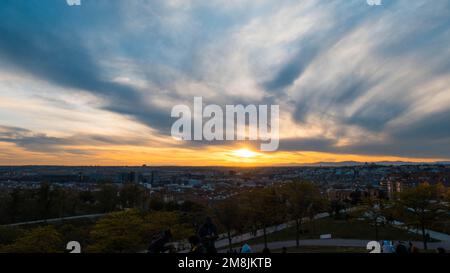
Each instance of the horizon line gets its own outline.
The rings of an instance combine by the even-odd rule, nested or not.
[[[0,165],[0,168],[7,167],[117,167],[140,168],[146,167],[157,168],[174,168],[178,167],[183,168],[259,168],[282,167],[333,167],[333,164],[341,166],[338,167],[352,167],[352,165],[389,165],[389,164],[401,166],[402,165],[450,165],[450,161],[417,162],[413,161],[370,161],[366,162],[358,161],[339,161],[337,162],[325,162],[303,163],[282,164],[268,165],[250,165],[246,166],[238,165],[235,166],[231,165],[150,165],[146,164],[138,165],[68,165],[40,164],[6,165]],[[321,165],[328,165],[326,166],[319,166]],[[344,165],[347,163],[348,165]]]

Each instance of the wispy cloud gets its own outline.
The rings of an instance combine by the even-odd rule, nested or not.
[[[450,101],[450,4],[447,0],[430,1],[420,0],[414,1],[400,0],[384,1],[383,6],[370,8],[364,0],[338,1],[162,1],[127,1],[85,0],[80,8],[70,8],[62,1],[21,1],[5,0],[0,11],[0,86],[9,92],[2,95],[10,101],[31,101],[17,95],[17,82],[21,82],[21,94],[49,101],[46,112],[55,112],[54,122],[60,109],[51,94],[63,94],[77,102],[82,94],[98,99],[91,106],[103,114],[107,112],[123,117],[122,124],[133,124],[133,130],[110,139],[97,140],[93,135],[105,135],[105,131],[86,134],[79,127],[70,129],[56,128],[37,116],[33,128],[3,130],[0,141],[12,143],[29,150],[53,153],[57,147],[82,152],[82,149],[66,147],[84,142],[93,144],[147,146],[135,123],[147,127],[141,131],[158,139],[168,137],[171,122],[169,108],[178,103],[190,104],[194,96],[203,96],[206,102],[219,104],[234,103],[278,103],[282,112],[281,149],[289,151],[313,151],[345,154],[382,155],[429,158],[450,158],[450,140],[449,121]],[[24,126],[23,116],[13,113],[9,116],[1,109],[0,124]],[[53,93],[37,94],[36,83],[45,82]],[[104,127],[97,118],[92,120],[88,127]],[[68,113],[86,115],[86,109],[75,108]],[[1,73],[20,75],[21,79],[3,78]],[[183,143],[197,150],[203,143]],[[165,147],[177,147],[179,143],[165,142]]]

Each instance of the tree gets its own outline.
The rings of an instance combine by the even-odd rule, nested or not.
[[[189,223],[184,222],[181,216],[178,212],[156,211],[148,213],[144,217],[143,234],[145,242],[149,242],[153,235],[160,233],[166,230],[170,230],[174,240],[179,240],[187,238],[196,232]]]
[[[114,211],[116,209],[118,201],[118,192],[117,187],[111,184],[103,184],[100,189],[100,190],[97,194],[97,198],[100,208],[101,211],[105,213]],[[86,198],[89,198],[89,196],[86,196]],[[86,199],[86,200],[90,200],[91,199]]]
[[[346,209],[346,204],[340,200],[333,200],[329,202],[328,210],[329,214],[335,218],[335,219],[339,219],[341,215],[341,211],[345,209]]]
[[[87,246],[89,243],[89,236],[91,225],[89,224],[83,224],[82,222],[78,222],[78,223],[67,224],[59,225],[57,228],[58,232],[62,235],[62,239],[66,242],[75,241],[79,242],[82,246]]]
[[[13,189],[10,195],[10,199],[8,207],[7,212],[9,215],[9,220],[12,224],[13,223],[18,220],[17,219],[20,211],[20,205],[22,201],[22,196],[20,191],[21,190],[16,188],[14,189]]]
[[[50,215],[53,217],[53,215],[57,217],[64,217],[65,215],[66,210],[66,206],[68,202],[68,195],[65,189],[59,188],[61,187],[55,187],[51,192],[52,199],[51,201],[54,212],[55,213]]]
[[[62,211],[61,213],[65,216],[71,216],[76,215],[78,214],[80,209],[81,209],[81,203],[79,191],[75,189],[64,189],[64,193],[63,198],[64,198],[63,202]],[[87,212],[90,213],[90,211]]]
[[[309,182],[293,182],[283,185],[282,191],[286,198],[287,214],[289,218],[295,220],[296,226],[296,239],[297,247],[299,247],[300,233],[301,226],[305,217],[309,217],[313,221],[314,216],[319,209],[324,209],[325,202],[320,193],[319,189],[313,184]]]
[[[445,202],[450,203],[450,188],[448,188],[444,198],[445,198]]]
[[[230,252],[232,249],[232,230],[241,230],[243,225],[242,220],[242,212],[239,206],[239,204],[235,198],[230,198],[216,204],[215,209],[214,207],[215,214],[217,218],[221,224],[225,229],[227,233]]]
[[[256,229],[261,228],[263,229],[264,241],[265,246],[267,249],[267,227],[281,223],[285,217],[285,204],[282,198],[282,196],[275,187],[270,187],[272,188],[259,189],[246,193],[242,196],[243,212],[249,223]]]
[[[38,203],[38,207],[40,214],[41,219],[46,219],[50,218],[52,205],[52,198],[51,193],[52,189],[50,184],[46,182],[45,182],[40,185],[40,187],[37,192]]]
[[[195,230],[198,230],[203,223],[205,219],[205,215],[209,215],[213,214],[213,212],[211,208],[199,203],[191,201],[185,201],[180,205],[180,209],[183,214],[182,213],[183,222],[190,223]]]
[[[165,231],[170,230],[174,240],[184,239],[195,233],[189,223],[183,222],[181,215],[177,212],[158,211],[147,213],[141,213],[136,209],[132,209],[125,211],[111,213],[99,220],[90,232],[90,237],[92,242],[87,249],[89,252],[112,253],[134,253],[143,250],[151,241],[152,237]]]
[[[316,231],[316,223],[315,218],[318,213],[326,211],[329,205],[328,200],[322,197],[318,188],[316,188],[316,192],[315,190],[310,197],[310,203],[307,209],[307,216],[309,220],[309,221],[312,225],[312,230],[315,235]]]
[[[90,235],[93,244],[89,245],[87,249],[89,252],[110,253],[132,253],[143,249],[145,245],[143,239],[144,230],[143,229],[144,222],[140,213],[136,210],[127,210],[129,211],[114,212],[100,219],[91,230]]]
[[[17,239],[18,237],[23,235],[23,230],[15,228],[4,226],[0,226],[0,246],[3,245],[13,244]]]
[[[358,210],[354,212],[355,216],[364,218],[374,227],[375,235],[375,240],[378,241],[379,239],[379,227],[385,223],[388,217],[389,213],[389,209],[388,205],[385,200],[380,199],[376,198],[369,197],[362,200],[362,203]]]
[[[22,236],[18,237],[18,238],[13,244],[5,246],[0,252],[11,253],[62,253],[65,251],[65,247],[60,235],[53,226],[47,226],[43,227],[39,227],[31,230],[27,232]]]
[[[408,226],[419,226],[421,230],[425,250],[427,248],[427,240],[426,229],[431,224],[436,221],[442,216],[448,213],[448,204],[443,200],[442,195],[439,194],[437,186],[433,186],[425,183],[416,187],[407,189],[399,193],[396,197],[395,204],[398,210],[398,215]]]
[[[165,204],[163,199],[159,197],[151,197],[149,201],[149,208],[150,210],[154,210],[159,211],[164,209]]]
[[[143,188],[138,185],[134,183],[126,183],[121,189],[119,193],[119,197],[122,208],[141,208],[144,204],[145,200],[145,193]]]

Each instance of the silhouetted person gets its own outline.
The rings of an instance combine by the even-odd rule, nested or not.
[[[207,217],[205,222],[200,228],[198,233],[200,238],[201,242],[206,249],[208,254],[213,254],[217,253],[217,251],[215,247],[215,241],[217,240],[218,236],[217,232],[217,228],[212,222],[211,218]]]
[[[383,245],[382,250],[383,253],[394,253],[395,251],[395,250],[391,242],[389,241],[383,241]]]
[[[271,254],[271,253],[270,249],[266,247],[266,248],[263,249],[262,254]]]
[[[189,243],[191,244],[191,248],[190,253],[199,254],[205,254],[207,253],[206,249],[201,242],[200,238],[198,236],[194,235],[194,236],[189,237]]]
[[[413,254],[418,253],[419,253],[419,251],[417,247],[411,242],[409,242],[409,253]]]
[[[439,254],[446,254],[446,250],[444,248],[440,247],[436,249],[436,252]]]
[[[245,253],[243,254],[248,253],[252,253],[252,250],[250,246],[246,243],[242,246],[242,247],[240,251],[240,253]]]
[[[170,247],[167,247],[166,244],[172,241],[172,235],[170,230],[167,230],[153,237],[148,249],[148,253],[162,253],[168,250],[170,250]]]
[[[397,246],[396,249],[396,254],[408,254],[408,249],[406,247],[403,243],[403,242],[400,241]]]

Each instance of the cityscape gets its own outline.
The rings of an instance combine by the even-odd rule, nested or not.
[[[30,228],[41,236],[48,231],[59,232],[62,237],[88,246],[88,252],[144,252],[147,243],[149,253],[171,251],[184,252],[189,249],[189,234],[201,229],[204,218],[212,219],[217,237],[214,244],[214,251],[233,253],[240,244],[253,242],[254,251],[268,251],[270,245],[276,251],[308,252],[342,252],[365,253],[364,244],[372,240],[393,239],[416,241],[416,251],[431,248],[445,249],[448,245],[447,241],[450,225],[446,203],[429,205],[440,211],[424,212],[424,216],[431,218],[423,222],[410,215],[406,216],[397,205],[399,198],[413,198],[413,204],[423,202],[422,198],[438,198],[444,202],[449,198],[450,163],[431,163],[384,162],[374,163],[342,162],[338,163],[320,163],[303,166],[247,168],[236,167],[158,167],[145,165],[130,167],[112,167],[91,166],[87,167],[55,166],[0,166],[0,212],[4,243],[11,243],[14,237]],[[92,233],[100,227],[102,221],[108,222],[108,228],[102,232],[113,232],[95,244]],[[339,230],[349,225],[359,225],[356,237],[360,240],[348,246],[346,242],[352,235]],[[5,245],[3,251],[39,251],[38,246],[22,245]],[[130,228],[128,237],[117,237],[116,231],[107,231],[115,225],[119,228]],[[121,221],[137,221],[143,213],[145,221],[132,227]],[[46,246],[48,252],[60,251],[57,239],[54,246]],[[311,242],[305,247],[300,247],[300,235]],[[142,237],[132,237],[140,228],[144,229]],[[305,228],[293,232],[294,223]],[[291,241],[273,242],[278,236]],[[264,221],[257,220],[262,214],[268,214]],[[294,199],[299,201],[298,206],[290,206]],[[170,239],[163,235],[170,229]],[[112,217],[124,218],[114,222]],[[317,222],[312,229],[310,222]],[[423,227],[422,237],[420,227],[422,223]],[[320,232],[316,230],[318,224]]]
[[[446,187],[450,187],[450,163],[422,164],[406,164],[385,165],[393,163],[354,163],[348,166],[338,166],[346,162],[333,164],[317,163],[315,166],[242,168],[234,167],[149,167],[145,165],[138,167],[102,167],[98,166],[82,167],[44,166],[0,167],[0,188],[3,193],[16,189],[38,189],[44,181],[58,187],[83,191],[97,191],[105,184],[113,184],[120,188],[127,184],[134,184],[144,189],[149,196],[158,196],[167,202],[172,201],[179,203],[186,201],[194,201],[207,205],[216,201],[222,200],[253,188],[263,188],[296,181],[312,181],[329,200],[350,201],[350,195],[358,192],[390,198],[396,193],[403,189],[415,187],[423,183],[428,183],[434,185],[441,184]]]

